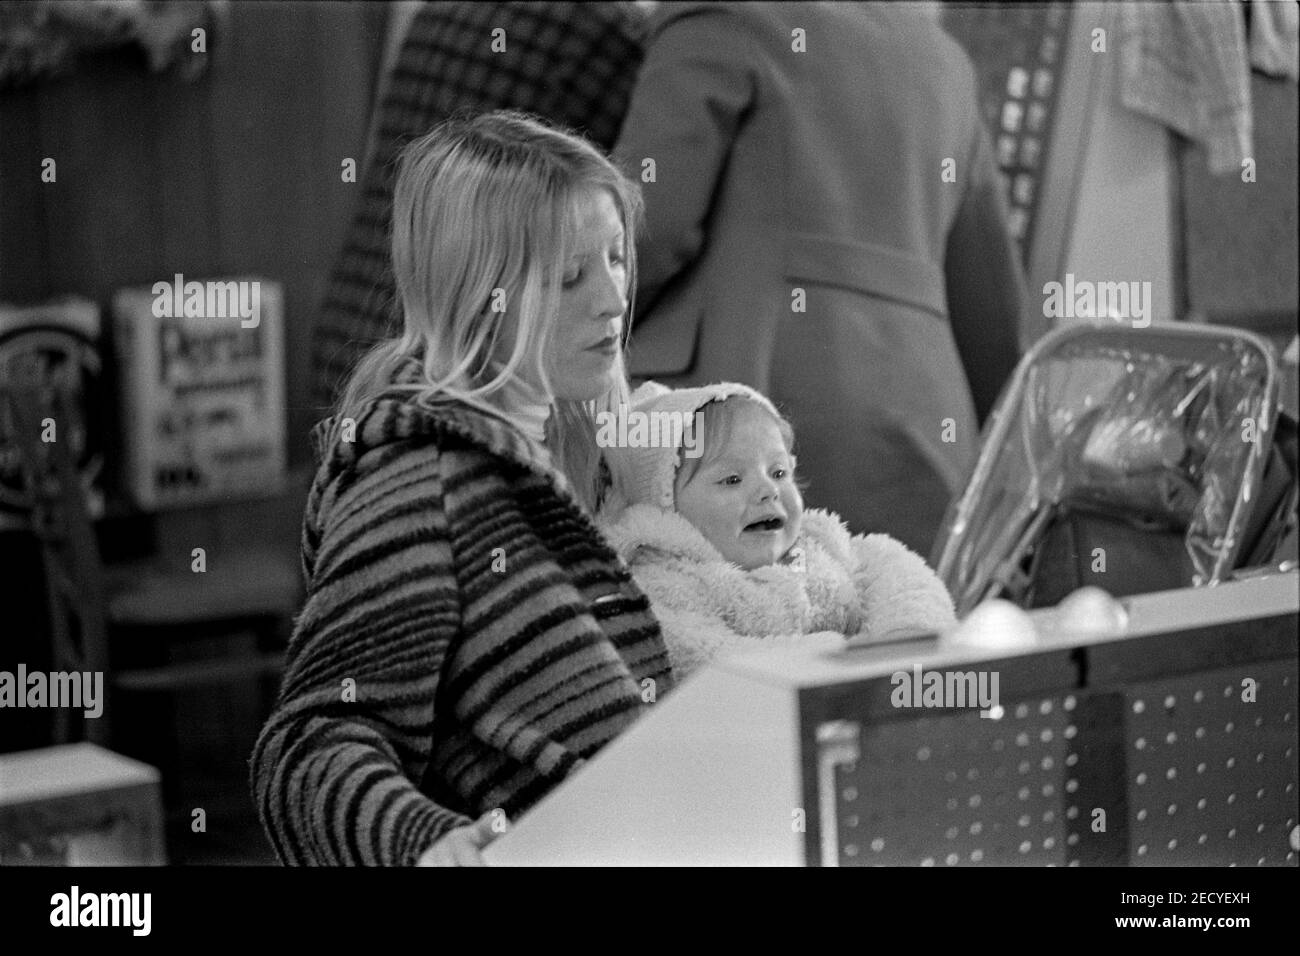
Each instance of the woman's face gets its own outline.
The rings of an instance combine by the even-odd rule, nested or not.
[[[608,191],[601,189],[586,194],[575,204],[576,247],[564,265],[556,323],[545,364],[555,398],[577,401],[593,400],[608,391],[616,374],[627,305],[626,237],[616,204]]]

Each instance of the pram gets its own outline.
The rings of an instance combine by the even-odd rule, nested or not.
[[[1097,585],[1117,597],[1173,588],[1217,584],[1245,565],[1264,566],[1294,553],[1296,500],[1295,421],[1286,418],[1278,427],[1276,364],[1271,346],[1251,333],[1224,327],[1168,325],[1138,329],[1098,323],[1069,326],[1046,335],[1022,359],[994,409],[977,464],[963,493],[951,503],[930,556],[962,616],[982,600],[999,596],[1027,608],[1052,605],[1080,585]]]

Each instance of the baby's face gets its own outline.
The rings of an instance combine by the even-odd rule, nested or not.
[[[803,506],[801,496],[794,482],[794,464],[775,421],[753,402],[740,402],[726,447],[714,456],[714,449],[705,449],[712,460],[704,463],[686,483],[679,478],[675,491],[676,510],[705,536],[725,558],[747,570],[778,562],[794,544],[801,529]]]

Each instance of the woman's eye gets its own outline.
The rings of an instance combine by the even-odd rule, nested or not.
[[[571,274],[567,274],[562,277],[562,285],[566,288],[570,288],[576,285],[580,279],[582,274],[580,270]]]

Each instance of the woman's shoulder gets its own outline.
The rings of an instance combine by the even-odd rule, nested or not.
[[[403,396],[383,396],[351,414],[342,412],[320,422],[312,432],[318,464],[304,513],[304,553],[308,559],[331,530],[345,536],[387,528],[410,536],[413,520],[431,528],[449,528],[480,514],[483,507],[495,507],[512,496],[510,485],[530,466],[545,476],[549,468],[528,438],[505,421],[463,404],[449,401],[425,405]],[[454,488],[461,502],[474,501],[473,508],[449,507],[447,492]]]
[[[530,440],[506,422],[455,401],[425,405],[403,397],[381,397],[353,414],[339,413],[321,422],[312,433],[318,464],[304,515],[308,538],[319,537],[340,520],[359,520],[378,525],[408,521],[414,502],[433,523],[454,520],[447,510],[445,494],[450,487],[484,500],[508,495],[508,485],[532,467],[540,476],[550,475],[550,466]]]
[[[376,399],[352,414],[338,413],[319,423],[313,431],[313,441],[320,467],[331,474],[349,471],[359,475],[382,469],[406,469],[414,458],[432,464],[437,462],[442,472],[482,468],[485,459],[506,466],[524,466],[546,471],[551,467],[545,452],[503,417],[459,401],[447,400],[424,403],[407,396],[387,395]]]

